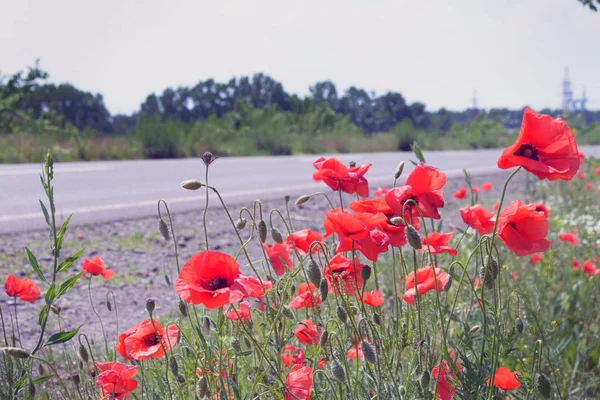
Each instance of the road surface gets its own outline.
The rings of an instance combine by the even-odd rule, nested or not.
[[[85,224],[156,215],[157,200],[165,199],[174,213],[202,208],[204,189],[189,191],[181,188],[180,183],[185,180],[194,178],[204,182],[204,165],[197,159],[190,159],[60,163],[55,164],[55,194],[59,221],[64,220],[70,213],[74,213],[72,224]],[[258,198],[263,200],[290,195],[294,198],[299,195],[327,189],[322,182],[313,182],[311,177],[314,170],[312,163],[318,156],[314,155],[296,156],[250,157],[219,158],[210,168],[209,183],[220,191],[228,204],[248,202]],[[42,165],[34,164],[0,165],[0,234],[13,233],[46,228],[38,199],[45,200],[39,177]],[[449,177],[462,175],[463,167],[474,175],[497,171],[496,162],[500,154],[500,149],[486,150],[454,151],[438,151],[424,152],[427,162],[445,172]],[[405,160],[405,171],[401,183],[412,168],[410,161],[416,159],[412,152],[389,152],[334,155],[346,164],[351,160],[359,164],[372,162],[373,166],[366,175],[372,188],[383,185],[390,186],[393,180],[393,172],[400,161]],[[600,156],[600,146],[584,146],[580,149],[587,155]]]

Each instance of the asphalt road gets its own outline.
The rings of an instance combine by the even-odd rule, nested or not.
[[[61,163],[55,165],[55,194],[59,221],[64,220],[70,213],[74,213],[72,224],[85,224],[156,215],[158,199],[165,199],[173,212],[178,212],[202,209],[204,190],[190,191],[181,188],[180,183],[185,180],[195,178],[204,182],[204,166],[198,158],[191,159]],[[248,157],[219,158],[210,168],[209,183],[220,191],[228,204],[248,202],[258,198],[264,200],[290,195],[294,198],[299,195],[329,189],[322,183],[312,182],[313,162],[319,156],[306,155],[300,156]],[[41,164],[9,164],[0,166],[0,235],[44,228],[45,224],[38,200],[45,199],[39,176]],[[494,150],[424,152],[428,163],[444,171],[449,177],[462,175],[464,167],[473,175],[486,174],[497,171],[496,162],[501,150]],[[401,183],[412,168],[411,160],[416,158],[409,152],[336,155],[343,162],[355,161],[358,165],[372,161],[373,165],[366,176],[372,189],[378,186],[391,186],[393,179],[393,172],[400,161],[405,160],[405,170]],[[584,146],[580,148],[585,154],[600,157],[600,146]]]

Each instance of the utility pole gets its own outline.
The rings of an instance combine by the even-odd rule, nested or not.
[[[565,70],[565,75],[562,84],[562,109],[564,113],[568,113],[572,110],[573,102],[573,94],[571,86],[571,82],[569,78],[568,66]]]

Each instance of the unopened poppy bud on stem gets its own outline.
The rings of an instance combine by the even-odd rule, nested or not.
[[[161,218],[159,218],[158,227],[159,225],[159,231],[163,238],[167,241],[169,241],[171,238],[168,226],[165,221]]]
[[[266,224],[264,220],[260,220],[258,224],[258,230],[259,236],[261,243],[265,243],[266,242],[267,234],[267,228]]]
[[[401,226],[405,224],[405,222],[403,218],[396,216],[391,218],[390,217],[390,222],[392,225]]]
[[[406,228],[406,236],[409,243],[413,249],[418,250],[422,248],[422,244],[420,236],[417,230],[412,225],[408,225]]]
[[[322,301],[325,302],[328,296],[328,283],[326,279],[324,278],[322,278],[320,283],[319,288]]]
[[[149,314],[152,314],[155,308],[155,301],[152,299],[147,299],[146,304],[146,309]]]
[[[306,270],[307,276],[311,283],[317,287],[321,284],[322,274],[320,269],[316,262],[311,259],[308,265]]]
[[[52,305],[51,304],[50,309],[54,314],[59,315],[61,311],[61,307],[59,306]]]
[[[362,278],[364,282],[368,281],[371,275],[372,269],[371,267],[367,265],[363,265],[361,269],[361,278]]]
[[[404,167],[404,161],[401,161],[398,165],[394,173],[394,179],[398,179],[402,174]]]
[[[236,227],[239,231],[240,230],[244,229],[247,223],[247,220],[243,218],[241,218],[237,221],[236,226]]]
[[[479,331],[480,329],[480,325],[476,325],[474,326],[470,329],[469,334],[473,334]]]
[[[81,344],[80,343],[78,350],[78,354],[82,361],[86,362],[87,363],[89,359],[89,355],[87,350],[85,346]]]
[[[300,205],[305,203],[312,197],[308,195],[303,195],[299,197],[295,202],[296,205]]]
[[[295,317],[292,311],[289,307],[284,305],[282,308],[282,313],[286,318],[290,319],[294,319]]]
[[[274,241],[279,244],[283,244],[284,241],[280,231],[275,228],[272,228],[271,231],[271,236]]]
[[[196,386],[196,394],[199,399],[203,399],[208,393],[208,383],[205,377],[203,375],[199,380]]]
[[[551,396],[551,385],[548,379],[545,375],[540,373],[537,377],[537,382],[536,386],[538,391],[543,398],[548,400]]]
[[[25,350],[21,348],[13,347],[2,347],[4,348],[0,348],[0,350],[4,351],[7,354],[15,358],[22,358],[22,359],[30,357],[30,353]]]
[[[188,190],[196,190],[203,186],[198,180],[194,179],[190,179],[190,180],[183,181],[181,184],[182,187]]]
[[[524,324],[521,318],[517,317],[515,321],[515,328],[518,333],[522,333],[524,329]]]
[[[172,356],[169,359],[169,368],[174,377],[179,375],[179,366],[176,357]]]
[[[334,359],[331,365],[331,369],[333,377],[337,382],[344,383],[346,379],[346,374],[344,368],[338,360]]]
[[[364,340],[363,340],[361,344],[362,350],[366,361],[372,364],[376,364],[377,360],[377,355],[375,347],[370,343]]]
[[[328,342],[328,338],[329,334],[327,330],[324,330],[320,338],[319,344],[321,347],[325,347],[326,346]]]
[[[342,323],[346,323],[347,321],[347,313],[343,307],[339,306],[338,305],[336,312],[338,317]]]
[[[425,370],[424,370],[420,378],[419,382],[422,389],[424,390],[428,389],[430,381],[430,375],[429,371]]]
[[[208,166],[214,162],[218,157],[213,155],[212,153],[207,151],[202,155],[200,157],[203,163],[207,166]]]

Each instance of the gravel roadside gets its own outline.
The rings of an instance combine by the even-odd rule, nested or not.
[[[74,226],[67,231],[62,253],[64,258],[83,247],[87,248],[83,256],[90,258],[97,255],[103,258],[107,267],[115,271],[114,277],[107,282],[101,276],[91,278],[91,291],[88,292],[89,279],[81,279],[67,295],[57,301],[57,305],[61,307],[60,319],[52,315],[49,334],[83,325],[80,331],[100,341],[102,337],[101,326],[90,305],[90,294],[96,309],[102,320],[110,344],[114,343],[119,333],[146,318],[145,302],[148,297],[156,301],[155,315],[160,317],[174,314],[178,298],[165,276],[173,283],[178,275],[173,241],[166,242],[157,230],[157,217],[117,221],[103,224]],[[42,266],[48,268],[52,260],[48,248],[48,234],[45,230],[0,236],[0,279],[4,280],[8,273],[22,277],[27,276],[39,284],[38,280],[28,263],[24,248],[29,246]],[[193,254],[205,248],[202,221],[202,210],[172,216],[181,267]],[[223,209],[216,206],[217,199],[213,197],[207,215],[210,248],[235,255],[240,248],[237,236]],[[323,232],[323,213],[329,206],[321,195],[300,206],[296,206],[292,197],[289,207],[293,230],[309,228]],[[33,347],[39,332],[37,316],[44,303],[43,296],[33,304],[17,301],[16,305],[23,348]],[[454,200],[451,195],[464,183],[464,178],[449,178],[444,190],[447,207],[441,212],[445,224],[462,225],[457,209],[469,205],[469,200]],[[508,172],[500,171],[492,174],[473,176],[473,184],[478,186],[487,181],[492,182],[492,191],[480,193],[481,203],[489,207],[498,199]],[[3,293],[0,297],[0,303],[7,332],[11,332],[14,321],[15,303]],[[526,184],[526,174],[518,174],[510,185],[507,201],[516,198],[515,193],[522,192]],[[278,209],[285,213],[285,203],[282,199],[263,202],[263,217],[268,222],[269,210]],[[262,254],[258,241],[253,241],[249,247],[252,258],[261,264]],[[228,206],[235,221],[242,207],[252,208],[252,204]],[[61,280],[80,270],[82,257]],[[286,229],[279,218],[273,215],[274,225],[284,233]],[[250,233],[250,222],[241,232],[245,241]],[[112,312],[107,309],[107,296],[111,298]],[[247,273],[242,257],[239,258],[241,269]],[[334,204],[338,203],[337,193],[330,197]],[[346,205],[353,198],[348,196],[344,200]],[[56,200],[60,203],[60,192]]]

